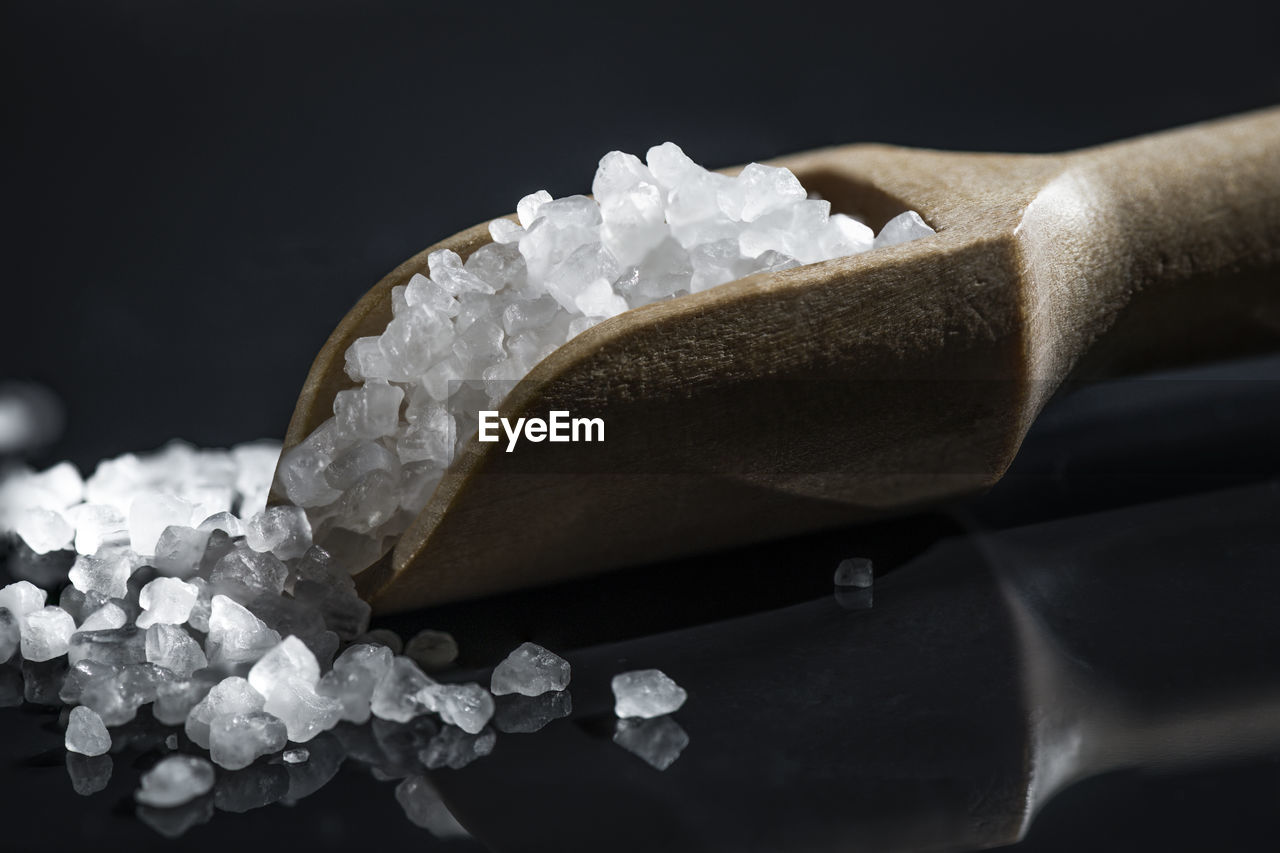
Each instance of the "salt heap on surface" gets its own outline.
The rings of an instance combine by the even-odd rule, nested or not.
[[[561,691],[568,686],[571,676],[571,665],[561,657],[534,643],[526,642],[513,651],[494,670],[491,680],[491,692],[495,695],[518,693],[525,696],[538,696],[549,691]]]
[[[615,698],[615,714],[620,718],[651,718],[674,712],[682,706],[687,697],[687,692],[657,668],[627,672],[614,676],[611,685]]]
[[[601,159],[592,186],[593,195],[554,199],[543,190],[526,196],[517,204],[517,221],[498,219],[489,224],[492,241],[463,260],[450,250],[435,251],[428,258],[428,275],[417,274],[391,291],[393,318],[380,335],[356,339],[346,352],[346,372],[358,386],[336,394],[332,416],[286,454],[278,471],[279,490],[305,512],[316,541],[356,567],[368,565],[388,549],[430,497],[455,452],[475,433],[478,409],[494,409],[510,387],[552,351],[591,326],[631,308],[680,295],[699,292],[759,272],[782,270],[932,235],[933,231],[912,211],[894,218],[877,237],[862,222],[830,210],[829,202],[811,198],[789,170],[752,163],[734,177],[706,171],[670,142],[649,149],[646,162],[616,150]]]

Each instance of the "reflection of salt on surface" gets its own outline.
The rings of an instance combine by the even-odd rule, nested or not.
[[[649,719],[628,718],[618,720],[613,739],[615,743],[637,756],[658,770],[665,770],[676,761],[689,742],[689,736],[675,720],[668,716]]]

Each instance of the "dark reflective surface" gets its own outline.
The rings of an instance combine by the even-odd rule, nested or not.
[[[1280,431],[1274,357],[1203,372],[1095,386],[1058,401],[1034,431],[1010,478],[989,494],[938,512],[385,620],[404,636],[427,626],[453,631],[463,652],[455,680],[476,678],[521,640],[533,639],[565,653],[575,668],[569,693],[535,700],[504,698],[491,729],[475,739],[427,720],[342,727],[307,744],[309,761],[293,766],[272,758],[219,778],[215,792],[176,810],[137,809],[130,798],[141,772],[167,752],[168,729],[140,719],[116,731],[114,753],[100,760],[64,755],[56,697],[59,663],[0,667],[0,703],[17,706],[0,712],[7,813],[41,816],[16,828],[23,845],[41,842],[47,821],[74,815],[79,831],[131,845],[209,849],[260,836],[337,850],[375,833],[383,841],[462,850],[969,850],[1023,841],[1026,850],[1059,849],[1091,827],[1131,826],[1170,785],[1232,815],[1221,835],[1240,847],[1277,829],[1257,786],[1280,788],[1280,479],[1269,437]],[[618,727],[608,683],[618,670],[659,666],[689,690],[690,700],[677,713],[644,728]],[[876,558],[878,578],[871,595],[836,594],[829,579],[838,559],[854,553]],[[1212,836],[1204,821],[1147,817],[1142,838]],[[1160,436],[1171,435],[1118,454],[1118,434]],[[1185,436],[1170,453],[1172,420]]]

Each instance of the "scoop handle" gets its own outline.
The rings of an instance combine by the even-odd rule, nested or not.
[[[1100,202],[1087,239],[1100,241],[1089,254],[1094,262],[1077,286],[1087,289],[1078,298],[1115,318],[1079,361],[1074,376],[1108,375],[1236,356],[1280,347],[1280,107],[1078,152],[1063,177]]]

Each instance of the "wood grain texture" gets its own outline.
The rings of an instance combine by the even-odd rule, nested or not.
[[[1103,375],[1276,347],[1280,335],[1280,109],[1063,155],[963,154],[859,144],[776,159],[841,210],[861,213],[876,227],[901,210],[916,209],[939,233],[933,238],[736,282],[627,312],[585,332],[538,364],[501,407],[508,418],[560,410],[604,416],[606,444],[523,445],[514,454],[473,440],[451,466],[430,502],[390,555],[357,577],[362,591],[379,611],[403,610],[900,512],[987,487],[1000,478],[1041,407],[1067,377]],[[376,284],[341,322],[311,367],[285,440],[290,448],[329,416],[335,392],[352,384],[342,371],[345,349],[357,337],[380,333],[391,318],[390,289],[425,269],[428,252],[445,247],[465,257],[489,239],[479,225],[419,253]]]

